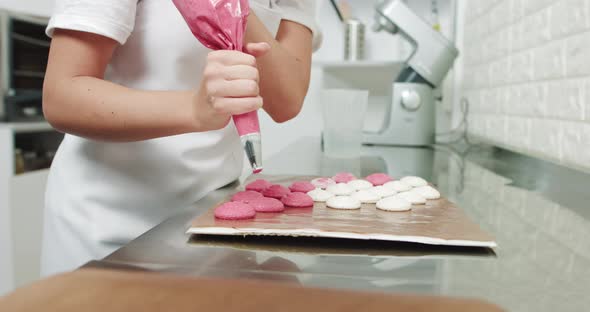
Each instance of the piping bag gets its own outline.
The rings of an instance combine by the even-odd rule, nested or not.
[[[174,4],[181,14],[195,37],[206,47],[213,50],[232,50],[243,51],[243,42],[248,16],[250,10],[248,0],[173,0]],[[257,110],[248,113],[231,116],[240,137],[247,157],[254,173],[262,172],[261,137]]]

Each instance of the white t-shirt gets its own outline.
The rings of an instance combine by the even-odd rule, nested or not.
[[[47,188],[41,274],[45,275],[73,269],[89,260],[102,258],[119,247],[171,216],[187,209],[204,195],[237,179],[240,174],[244,157],[240,141],[232,123],[226,129],[201,133],[193,133],[131,143],[110,143],[93,141],[67,134],[58,150],[51,169]],[[118,0],[57,0],[55,11],[47,29],[48,36],[57,28],[90,32],[112,38],[120,43],[107,70],[107,79],[128,87],[147,90],[187,90],[198,86],[208,50],[195,39],[182,17],[170,0]],[[314,48],[318,46],[321,38],[314,21],[316,0],[251,0],[251,8],[275,35],[282,18],[306,25],[314,34]]]

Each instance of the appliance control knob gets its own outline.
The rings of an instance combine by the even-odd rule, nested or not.
[[[414,90],[404,90],[401,95],[401,104],[404,109],[411,111],[415,111],[419,109],[421,105],[422,104],[420,95]]]

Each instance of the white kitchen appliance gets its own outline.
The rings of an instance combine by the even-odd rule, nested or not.
[[[391,105],[386,106],[383,123],[378,129],[365,130],[363,141],[366,144],[389,145],[425,146],[434,143],[435,123],[435,102],[434,89],[440,85],[458,55],[458,51],[454,45],[425,21],[414,13],[402,0],[388,0],[380,3],[376,8],[376,22],[374,30],[379,31],[384,30],[392,34],[400,34],[412,44],[413,51],[408,59],[403,63],[403,68],[399,73],[392,86],[390,96]]]

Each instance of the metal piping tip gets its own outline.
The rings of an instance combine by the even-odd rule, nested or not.
[[[252,168],[253,173],[260,173],[263,169],[262,163],[261,140],[261,135],[258,133],[254,133],[252,134],[248,134],[240,137],[247,157],[250,164]]]

